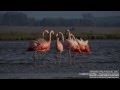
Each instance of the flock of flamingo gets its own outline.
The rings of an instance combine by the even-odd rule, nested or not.
[[[59,32],[55,35],[56,37],[56,45],[57,57],[59,54],[59,60],[61,63],[61,54],[64,50],[64,49],[68,50],[69,60],[70,65],[72,62],[71,56],[71,52],[75,52],[77,55],[77,53],[81,54],[85,52],[85,53],[90,54],[91,52],[90,53],[90,48],[88,42],[88,40],[83,40],[82,38],[78,39],[69,31],[71,30],[66,30],[65,34],[61,33],[63,32]],[[49,31],[48,30],[44,30],[42,34],[43,34],[43,38],[41,38],[34,40],[30,41],[29,48],[28,46],[28,51],[33,51],[35,52],[34,56],[34,60],[36,57],[37,52],[40,52],[45,53],[49,51],[51,46],[51,37],[55,34],[53,30]],[[45,39],[45,32],[48,36],[49,34],[49,39],[47,39],[49,40]],[[63,40],[66,38],[63,36],[67,36],[66,40]]]

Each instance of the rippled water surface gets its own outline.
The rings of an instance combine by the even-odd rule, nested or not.
[[[59,63],[59,59],[56,58],[55,42],[54,41],[52,42],[50,51],[44,56],[42,53],[37,54],[36,62],[33,58],[34,52],[27,52],[26,50],[28,46],[28,41],[0,41],[0,74],[16,74],[20,73],[31,74],[38,74],[45,73],[43,74],[57,73],[70,73],[72,76],[72,72],[73,74],[77,74],[80,72],[87,72],[90,70],[119,70],[120,68],[120,40],[91,40],[89,42],[91,50],[91,55],[85,55],[87,54],[81,55],[74,55],[76,54],[72,53],[72,60],[76,62],[71,65],[69,65],[68,51],[64,51],[61,55],[61,59],[62,61],[60,65]],[[45,61],[45,66],[44,64]],[[62,78],[62,74],[61,75]]]

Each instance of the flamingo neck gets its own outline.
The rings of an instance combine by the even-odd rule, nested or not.
[[[59,39],[57,36],[57,41],[58,43]]]
[[[49,37],[49,41],[51,44],[51,33],[50,31]]]
[[[60,33],[62,37],[62,41],[64,42],[64,37],[63,33]]]
[[[74,39],[72,40],[75,40],[75,36],[73,35],[70,36]]]
[[[44,36],[45,32],[42,33],[43,38],[44,40]]]
[[[70,31],[68,31],[68,39],[71,39]]]
[[[49,33],[47,31],[43,31],[42,35],[43,37],[44,40],[45,33]]]

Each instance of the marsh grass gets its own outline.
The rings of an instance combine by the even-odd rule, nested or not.
[[[42,31],[45,29],[52,30],[56,31],[54,32],[56,33],[60,31],[64,33],[65,33],[65,30],[70,28],[68,27],[41,27],[43,28],[39,27],[0,27],[0,40],[34,40],[32,39],[42,38]],[[75,29],[70,31],[78,38],[89,39],[120,39],[120,28],[100,28],[102,27],[98,28],[89,28],[83,27],[85,28],[81,27],[75,27]],[[52,39],[56,39],[55,34]]]
[[[33,32],[32,33],[20,32],[5,32],[3,33],[4,32],[0,33],[0,40],[32,40],[38,38],[42,38],[42,33],[36,32],[37,33]],[[84,32],[82,33],[74,33],[74,34],[77,38],[90,39],[120,39],[120,33],[115,33],[105,34],[101,33],[103,34],[99,33],[92,33],[92,34],[88,32]],[[55,34],[54,37],[51,39],[56,39]]]
[[[31,33],[21,32],[4,32],[0,33],[0,40],[28,40],[35,39],[41,37],[41,34],[38,32],[34,33],[36,32]]]

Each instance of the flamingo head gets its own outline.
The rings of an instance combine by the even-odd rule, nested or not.
[[[37,43],[32,44],[36,47],[37,45]]]
[[[59,32],[59,34],[64,34],[61,32]]]
[[[43,31],[47,33],[48,33],[50,32],[46,29],[46,30]]]
[[[70,32],[70,30],[68,29],[65,31]]]
[[[65,33],[65,36],[67,32],[71,32],[70,31],[68,28]]]
[[[33,41],[30,41],[30,46],[32,47],[36,47],[38,44],[39,43],[35,40],[31,40]]]
[[[49,32],[54,35],[54,31],[52,30]]]
[[[70,36],[69,36],[71,32],[70,31],[68,28],[65,33],[65,36],[68,36],[65,38],[70,38]]]
[[[86,45],[85,48],[85,53],[86,51],[89,55],[91,53],[89,45]]]
[[[88,44],[88,40],[84,41],[85,49],[85,53],[86,51],[89,55],[90,53],[90,48]]]
[[[58,38],[59,40],[58,36],[58,32],[56,35],[57,40]]]
[[[83,42],[83,40],[84,39],[80,38],[80,41]]]
[[[35,48],[38,44],[38,42],[36,41],[34,41],[33,46],[35,46]]]
[[[59,32],[59,36],[61,33],[62,39],[63,43],[64,41],[64,36],[62,32]]]

